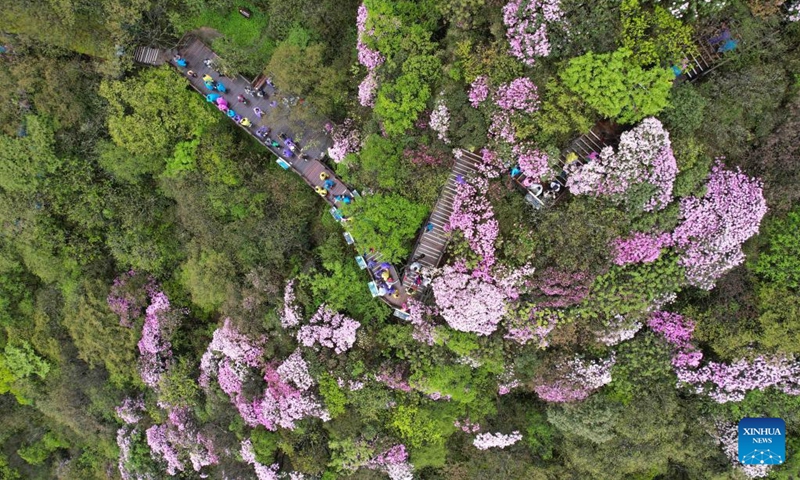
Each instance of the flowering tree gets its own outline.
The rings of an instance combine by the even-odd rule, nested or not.
[[[495,250],[494,243],[499,233],[499,225],[494,216],[492,207],[484,195],[489,183],[483,178],[476,178],[468,182],[462,178],[457,183],[452,212],[444,227],[445,231],[460,230],[474,252],[481,257],[481,268],[486,272],[495,262]]]
[[[428,345],[433,346],[435,342],[435,326],[431,318],[434,315],[438,314],[438,309],[428,306],[414,298],[410,298],[407,303],[408,311],[409,316],[407,320],[414,326],[412,337],[417,341]]]
[[[592,280],[587,272],[567,272],[550,267],[540,272],[539,278],[534,284],[534,288],[538,290],[545,298],[538,302],[538,307],[564,308],[581,302],[589,294],[589,286]]]
[[[215,453],[213,444],[209,438],[199,433],[191,420],[188,409],[171,409],[166,424],[152,426],[145,431],[147,442],[153,454],[164,460],[167,464],[167,471],[168,475],[174,475],[179,471],[185,471],[186,456],[188,458],[194,470],[199,472],[205,466],[212,465],[218,463],[218,459]]]
[[[533,66],[537,57],[543,57],[549,55],[551,47],[547,34],[548,25],[564,25],[564,13],[560,7],[560,0],[512,0],[503,7],[503,21],[507,28],[506,36],[509,42],[511,55],[515,56],[528,66]]]
[[[741,246],[745,241],[758,232],[761,220],[767,210],[766,201],[763,195],[763,186],[759,180],[747,177],[738,169],[734,171],[724,169],[723,165],[719,159],[713,168],[708,180],[706,192],[702,198],[691,197],[683,199],[681,203],[681,221],[673,233],[673,241],[681,251],[680,265],[686,268],[686,278],[691,285],[710,290],[724,273],[743,262],[744,256]]]
[[[347,154],[357,152],[361,145],[361,140],[359,132],[355,127],[354,123],[351,119],[347,119],[339,126],[333,127],[331,132],[333,144],[328,150],[328,154],[332,160],[337,163],[341,162]]]
[[[121,405],[115,408],[115,415],[128,425],[138,423],[142,416],[140,412],[144,412],[145,408],[144,402],[142,398],[133,399],[127,396],[123,401]]]
[[[647,323],[650,329],[659,334],[676,349],[671,363],[677,368],[692,367],[698,367],[703,355],[691,342],[692,336],[695,326],[693,321],[678,314],[661,311],[655,311],[650,316]]]
[[[451,266],[445,266],[443,274],[432,282],[433,292],[441,314],[450,327],[460,331],[473,332],[479,335],[488,335],[495,331],[505,312],[505,296],[498,287],[482,279],[471,275]]]
[[[301,315],[299,308],[296,304],[296,299],[294,291],[294,279],[287,282],[284,293],[284,306],[281,316],[280,314],[281,326],[285,329],[297,326],[301,320]]]
[[[517,431],[515,431],[510,434],[494,433],[482,433],[477,435],[472,443],[478,450],[486,450],[490,448],[497,448],[502,449],[516,443],[522,439],[522,435]]]
[[[496,139],[512,144],[516,142],[516,132],[512,120],[516,115],[525,114],[532,114],[540,108],[540,102],[536,85],[528,77],[520,77],[506,84],[500,85],[494,93],[492,98],[496,111],[492,114],[489,129],[490,135]]]
[[[404,445],[400,444],[392,447],[382,453],[377,455],[368,461],[365,466],[370,469],[383,471],[388,474],[390,480],[413,480],[413,465],[408,462],[408,454]]]
[[[367,37],[374,35],[374,29],[367,31],[366,24],[368,17],[368,10],[363,3],[358,7],[357,18],[357,26],[358,36],[357,47],[358,59],[361,64],[371,71],[384,63],[385,57],[379,52],[368,47],[363,41]]]
[[[356,331],[360,327],[360,323],[342,314],[331,310],[322,304],[309,321],[309,325],[303,325],[297,333],[297,339],[303,346],[312,347],[316,343],[332,349],[338,354],[343,353],[351,348],[356,339]]]
[[[218,385],[230,398],[245,422],[251,426],[262,425],[269,430],[280,428],[294,429],[296,421],[313,415],[326,421],[330,417],[318,400],[308,390],[314,385],[314,381],[308,372],[308,368],[298,349],[279,365],[265,364],[263,357],[263,351],[259,345],[265,340],[254,342],[241,334],[226,320],[222,328],[215,331],[213,339],[202,359],[200,367],[201,371],[200,383],[203,388],[209,389],[211,377],[216,376]],[[262,394],[251,397],[245,393],[245,384],[255,382],[256,372],[263,371],[263,379],[266,383]]]
[[[614,263],[620,266],[633,263],[651,263],[658,259],[661,253],[662,249],[672,245],[672,237],[670,233],[654,234],[648,234],[636,231],[633,235],[625,239],[621,238],[614,240],[612,245],[615,253]]]
[[[468,98],[472,107],[476,108],[486,100],[489,96],[490,90],[488,76],[482,75],[476,78],[471,84],[468,94]]]
[[[522,308],[514,314],[508,316],[506,327],[508,332],[504,338],[514,341],[521,345],[525,345],[530,341],[535,339],[538,343],[538,347],[543,349],[549,346],[548,336],[558,324],[558,315],[555,311],[537,306],[533,308]]]
[[[157,387],[163,374],[173,362],[170,339],[179,322],[178,312],[173,312],[168,298],[163,292],[153,288],[149,293],[151,303],[146,310],[145,320],[142,329],[142,335],[138,343],[138,348],[140,353],[139,362],[139,370],[143,383],[152,388]]]
[[[534,389],[541,399],[545,401],[562,403],[583,400],[593,391],[611,382],[611,370],[616,360],[613,354],[608,359],[601,361],[585,361],[579,357],[561,364],[558,369],[558,376],[555,380],[538,385]]]
[[[609,321],[605,329],[600,332],[595,332],[597,340],[607,346],[613,346],[630,339],[634,337],[637,332],[644,326],[639,322],[631,322],[627,320],[621,315],[617,315]]]
[[[622,134],[619,146],[616,154],[610,146],[603,149],[598,158],[584,165],[573,163],[567,185],[573,194],[591,194],[597,196],[611,196],[620,201],[635,202],[633,206],[648,211],[664,209],[671,201],[673,184],[677,173],[677,164],[671,148],[670,136],[659,120],[651,117],[644,120],[633,129]]]
[[[115,279],[110,289],[107,299],[107,303],[111,311],[120,316],[120,325],[127,327],[132,327],[132,321],[140,317],[144,308],[147,306],[147,298],[145,293],[155,289],[155,282],[151,277],[144,278],[133,270],[122,274]]]
[[[449,144],[449,140],[447,136],[450,123],[450,113],[445,103],[440,100],[437,103],[433,111],[431,112],[429,125],[437,134],[438,139]]]
[[[374,107],[378,86],[376,75],[374,71],[370,71],[358,86],[358,94],[359,102],[362,106],[369,107]]]
[[[677,367],[676,372],[679,382],[692,385],[696,393],[704,393],[719,403],[734,402],[743,400],[747,392],[757,389],[762,390],[774,387],[789,395],[800,395],[800,362],[795,361],[793,357],[780,356],[769,359],[761,355],[750,361],[742,359],[729,365],[723,363],[711,362],[696,370],[685,367]]]
[[[525,177],[525,186],[528,187],[538,179],[546,174],[549,168],[549,157],[546,153],[526,145],[518,144],[513,147],[512,151],[516,158],[521,172]]]

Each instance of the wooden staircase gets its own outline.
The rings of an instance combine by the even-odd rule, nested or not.
[[[465,178],[477,171],[476,165],[483,160],[479,155],[462,150],[460,157],[456,159],[451,172],[434,207],[428,220],[423,227],[408,262],[409,265],[418,261],[423,267],[434,268],[438,267],[442,259],[450,237],[449,233],[445,232],[444,227],[453,211],[454,200],[457,190],[457,185],[459,177]],[[403,284],[406,289],[415,288],[422,293],[424,289],[415,286],[416,275],[410,272],[407,265],[403,280]],[[427,231],[427,224],[432,224],[434,229]]]
[[[133,58],[135,62],[142,64],[155,66],[162,65],[164,61],[160,50],[154,48],[141,46],[136,48]]]

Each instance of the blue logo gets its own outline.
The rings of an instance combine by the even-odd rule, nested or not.
[[[785,462],[786,458],[785,439],[786,429],[784,420],[777,418],[743,418],[738,425],[738,461],[745,465],[760,465],[781,464]]]

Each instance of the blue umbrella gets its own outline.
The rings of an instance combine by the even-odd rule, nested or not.
[[[206,100],[209,102],[215,102],[219,97],[220,99],[220,95],[212,93],[206,95]]]
[[[214,86],[212,82],[205,82],[205,85],[208,90],[214,90]]]
[[[185,59],[181,58],[177,60],[176,59],[176,64],[180,67],[186,67],[187,65],[187,63]]]
[[[216,88],[217,88],[218,91],[224,93],[228,90],[226,88],[222,83],[218,83]]]
[[[230,118],[234,118],[237,115],[235,111],[231,109],[229,109],[227,114]]]

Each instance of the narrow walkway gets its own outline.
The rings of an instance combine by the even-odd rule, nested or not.
[[[410,292],[417,290],[420,297],[424,295],[426,288],[416,280],[420,276],[410,270],[410,265],[417,261],[422,267],[435,268],[439,266],[450,238],[450,234],[445,232],[444,227],[453,211],[453,204],[457,189],[457,180],[458,176],[465,177],[477,171],[476,164],[482,161],[481,156],[462,150],[461,158],[456,158],[451,172],[445,184],[428,220],[421,230],[405,271],[402,285]],[[428,232],[427,225],[431,224],[434,228]]]
[[[176,51],[168,52],[170,64],[184,75],[194,89],[204,97],[211,92],[206,86],[202,78],[207,74],[226,88],[225,93],[213,92],[226,100],[229,107],[252,122],[252,127],[239,126],[278,157],[278,163],[285,169],[294,171],[311,187],[318,191],[328,182],[327,192],[322,196],[331,207],[331,212],[336,219],[338,214],[336,210],[341,202],[336,197],[346,196],[356,201],[359,195],[338,178],[322,161],[331,140],[319,130],[308,132],[289,120],[287,109],[282,109],[273,87],[265,84],[263,88],[265,94],[263,98],[247,93],[251,86],[248,80],[240,76],[233,78],[222,76],[204,63],[206,59],[214,61],[219,57],[198,38],[187,37],[177,51],[189,63],[186,68],[178,67],[172,58]],[[402,308],[408,299],[406,290],[398,280],[395,295],[384,295],[380,298],[395,309]],[[380,281],[380,272],[387,267],[385,262],[378,262],[378,267],[368,269],[373,280]],[[399,275],[395,267],[390,265],[388,269],[390,278],[399,279]],[[248,99],[248,105],[239,103],[237,99],[241,95]],[[356,248],[349,233],[345,232],[345,240]],[[255,113],[255,108],[260,108],[263,114],[260,119]],[[187,75],[188,70],[195,71],[196,77]],[[379,253],[374,253],[370,256],[380,258]],[[346,230],[346,222],[339,221]],[[267,132],[261,136],[256,132]],[[365,258],[365,264],[371,259]],[[219,115],[226,115],[221,110]]]

